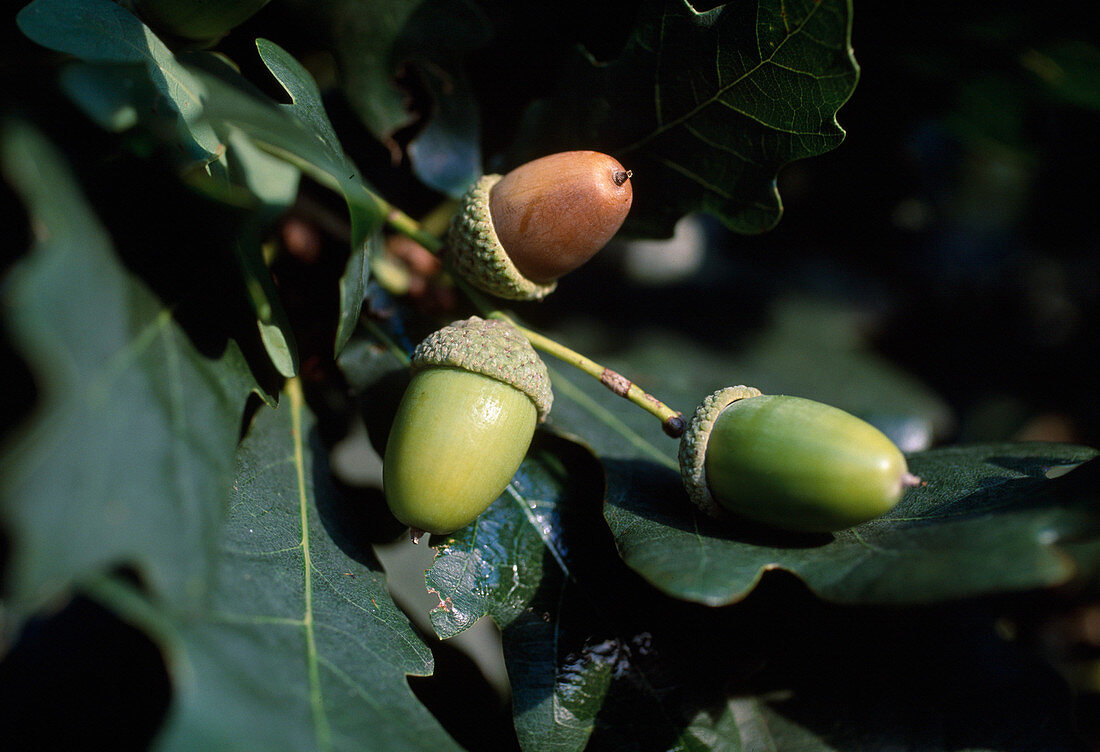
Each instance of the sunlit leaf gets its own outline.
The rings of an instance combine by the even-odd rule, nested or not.
[[[143,64],[154,87],[163,100],[163,105],[178,115],[178,130],[182,141],[197,158],[209,160],[220,154],[220,141],[209,124],[201,121],[202,101],[205,91],[203,85],[143,23],[120,5],[108,0],[36,0],[18,13],[17,21],[22,32],[41,45],[73,55],[87,62],[115,64],[134,63]]]
[[[676,597],[715,606],[744,598],[768,570],[783,569],[796,575],[821,597],[844,603],[919,604],[1060,585],[1080,574],[1093,574],[1100,565],[1094,554],[1076,560],[1058,547],[1061,540],[1079,544],[1100,534],[1095,484],[1079,483],[1071,476],[1051,480],[1050,470],[1078,464],[1096,455],[1095,449],[1054,444],[1007,444],[938,449],[910,456],[910,468],[924,480],[920,488],[908,490],[898,506],[882,517],[835,534],[799,535],[770,530],[743,522],[722,524],[696,511],[687,501],[676,473],[648,462],[607,461],[609,493],[605,514],[624,560],[658,588]]]

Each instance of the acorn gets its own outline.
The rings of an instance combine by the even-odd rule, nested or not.
[[[525,163],[503,176],[492,174],[481,177],[466,193],[450,226],[448,255],[453,269],[467,281],[488,293],[513,300],[541,299],[555,289],[558,278],[580,266],[602,248],[622,226],[632,202],[631,172],[609,155],[592,151],[570,151],[550,155]]]
[[[415,540],[420,531],[443,535],[468,525],[506,489],[528,450],[537,423],[543,421],[549,413],[553,400],[547,368],[526,339],[508,322],[471,317],[434,332],[415,348],[412,358],[412,378],[398,407],[386,445],[383,468],[383,490],[393,515],[412,528]]]
[[[681,441],[679,455],[682,478],[691,500],[706,513],[723,519],[735,515],[782,529],[800,532],[829,532],[845,529],[882,515],[896,505],[906,487],[918,484],[919,479],[909,473],[903,453],[880,430],[840,409],[807,399],[783,395],[764,395],[753,387],[737,386],[719,390],[702,401]]]

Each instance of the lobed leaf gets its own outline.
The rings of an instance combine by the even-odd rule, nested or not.
[[[211,126],[200,119],[205,92],[203,85],[143,23],[123,7],[109,0],[35,0],[20,11],[16,20],[23,33],[36,42],[48,48],[67,53],[87,62],[105,64],[143,64],[149,80],[168,108],[176,116],[179,138],[194,158],[210,162],[220,154],[220,141]]]
[[[238,132],[203,119],[204,103],[209,98],[207,74],[186,66],[138,19],[116,3],[103,0],[71,2],[37,0],[22,11],[17,19],[23,32],[39,43],[81,58],[61,70],[62,89],[100,126],[119,133],[140,125],[160,139],[180,146],[193,159],[199,158],[206,166],[206,172],[233,187],[245,187],[252,195],[247,201],[254,205],[257,223],[267,222],[293,202],[298,189],[299,169],[260,151]],[[255,240],[241,244],[238,256],[264,345],[278,371],[287,377],[297,373],[297,350],[278,295]],[[242,203],[241,193],[232,193],[232,201]],[[194,58],[209,64],[209,57]],[[219,64],[222,75],[228,67]]]
[[[457,746],[413,695],[404,676],[432,674],[433,656],[387,593],[385,575],[366,542],[352,535],[357,510],[337,495],[314,421],[293,381],[279,409],[262,409],[236,456],[233,496],[226,519],[210,596],[199,611],[162,613],[161,637],[170,656],[176,697],[156,749],[259,748],[274,750],[458,750]]]
[[[369,277],[370,248],[381,240],[379,236],[387,208],[365,184],[340,145],[322,104],[320,92],[309,73],[286,51],[268,40],[258,39],[257,48],[264,63],[292,98],[292,103],[284,106],[311,129],[322,148],[312,163],[321,168],[339,185],[348,205],[351,222],[351,253],[340,281],[340,305],[335,347],[337,354],[345,346],[357,324]],[[315,149],[305,149],[297,155],[308,159]]]
[[[619,57],[606,63],[581,58],[559,84],[559,93],[535,104],[527,114],[521,136],[526,156],[549,145],[558,148],[599,148],[613,154],[634,172],[635,200],[628,224],[638,234],[669,236],[680,216],[702,209],[739,233],[759,233],[774,227],[782,212],[775,174],[787,163],[835,149],[845,137],[835,114],[852,94],[859,74],[850,43],[851,0],[765,0],[724,4],[700,13],[686,0],[655,0],[644,5],[630,43]]]
[[[330,46],[340,66],[342,91],[367,130],[396,155],[400,149],[394,134],[408,127],[417,129],[406,150],[414,173],[426,186],[456,198],[481,174],[480,117],[469,79],[463,70],[463,56],[487,43],[491,34],[481,9],[469,0],[335,0],[319,5],[298,2],[326,27]],[[425,89],[431,102],[421,105],[423,111],[414,111],[410,90]]]
[[[433,543],[438,557],[426,576],[429,588],[441,601],[431,618],[439,635],[446,638],[487,614],[501,627],[519,741],[523,749],[649,750],[838,749],[898,747],[938,750],[1078,749],[1067,704],[1067,689],[1048,667],[1029,662],[1013,645],[1003,642],[986,619],[964,611],[851,609],[809,598],[802,589],[762,588],[733,608],[694,610],[677,591],[673,600],[635,581],[607,551],[608,542],[593,524],[595,493],[592,460],[579,446],[543,435],[510,487],[473,525]],[[681,546],[682,569],[710,567]],[[907,574],[898,568],[892,577],[901,582]],[[733,556],[712,565],[729,566]],[[641,487],[653,478],[637,476]],[[880,682],[889,674],[889,692]]]
[[[684,734],[683,724],[651,680],[645,656],[652,651],[651,635],[639,626],[638,605],[645,601],[634,580],[611,553],[610,542],[595,528],[598,479],[592,457],[585,450],[561,439],[541,435],[508,490],[470,526],[433,542],[438,556],[425,577],[430,591],[441,601],[430,617],[439,636],[451,637],[487,614],[499,625],[512,688],[514,723],[523,750],[584,750],[593,734],[610,722],[636,748],[650,748],[648,738],[667,739],[673,749],[703,749]],[[607,722],[604,717],[613,710],[623,717]]]
[[[1095,540],[1100,529],[1095,486],[1047,476],[1052,469],[1084,463],[1098,453],[1092,449],[1068,445],[1021,443],[942,448],[910,456],[910,469],[924,480],[920,488],[908,490],[899,505],[882,517],[835,534],[799,535],[765,529],[748,523],[711,520],[688,504],[677,474],[649,463],[607,460],[608,490],[605,514],[624,560],[657,588],[673,596],[710,605],[728,604],[746,597],[766,571],[781,569],[799,576],[817,595],[832,601],[857,604],[922,604],[1060,585],[1081,574],[1092,575],[1100,564],[1094,553],[1076,559],[1058,545],[1064,541]]]
[[[7,587],[10,611],[18,618],[92,574],[125,562],[134,565],[158,597],[181,607],[200,598],[210,570],[232,474],[232,458],[246,396],[258,388],[237,346],[231,341],[217,358],[201,354],[159,300],[118,262],[106,231],[91,212],[63,160],[39,134],[23,124],[9,123],[2,132],[3,172],[25,202],[37,235],[37,246],[14,269],[3,294],[3,320],[36,377],[40,392],[38,411],[0,458],[0,506],[12,543]]]

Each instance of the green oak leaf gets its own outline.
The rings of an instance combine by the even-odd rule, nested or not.
[[[159,105],[175,113],[179,140],[193,158],[208,162],[216,160],[221,153],[221,144],[211,125],[202,120],[204,85],[149,28],[122,6],[109,0],[35,0],[19,12],[16,21],[25,35],[45,47],[70,54],[86,62],[110,65],[143,64],[149,80],[160,97]],[[101,96],[109,101],[96,105],[77,89],[78,96],[95,112],[115,111],[110,121],[120,125],[117,94],[106,93]]]
[[[216,126],[202,117],[204,101],[209,95],[203,74],[182,62],[144,24],[119,5],[101,0],[62,3],[51,0],[38,0],[23,10],[18,19],[22,30],[36,42],[80,57],[61,70],[61,85],[68,95],[100,126],[115,132],[129,131],[136,125],[189,153],[196,144],[202,147],[201,155],[213,180],[224,180],[231,188],[221,198],[255,209],[255,223],[267,223],[292,203],[297,193],[299,169],[260,151],[236,129]],[[262,340],[277,370],[287,377],[297,373],[297,348],[272,278],[261,257],[257,240],[239,243],[238,256],[249,297],[255,309]],[[244,187],[253,195],[247,199],[231,187]],[[210,57],[191,57],[191,62],[211,63]],[[219,68],[223,75],[230,69],[222,63]],[[161,105],[166,98],[170,106]]]
[[[490,41],[489,23],[478,6],[468,0],[333,0],[324,4],[296,3],[315,18],[320,17],[327,28],[329,44],[340,66],[342,92],[368,130],[394,153],[400,149],[393,136],[402,129],[414,126],[417,130],[407,149],[414,173],[429,187],[457,198],[481,173],[480,123],[472,86],[464,70],[463,57]],[[412,88],[422,86],[431,99],[423,113],[411,110],[408,84],[398,84],[399,75],[414,81]]]
[[[512,690],[514,721],[520,745],[524,750],[582,750],[604,724],[603,717],[612,711],[623,714],[618,734],[644,749],[648,738],[674,739],[671,749],[705,749],[685,735],[681,720],[669,711],[646,662],[631,659],[651,651],[650,636],[640,625],[639,607],[648,601],[643,588],[616,557],[597,516],[600,483],[597,464],[585,449],[568,441],[541,433],[510,487],[474,523],[450,535],[431,539],[438,556],[425,577],[429,590],[441,601],[430,617],[437,633],[444,639],[462,631],[486,614],[500,627]]]
[[[1078,576],[1094,576],[1100,565],[1093,548],[1079,548],[1083,556],[1075,557],[1059,546],[1064,540],[1079,547],[1100,535],[1095,462],[1063,478],[1049,477],[1095,457],[1096,450],[1078,446],[1040,443],[1008,443],[935,449],[909,456],[910,470],[922,477],[922,486],[907,491],[898,506],[880,518],[834,534],[799,535],[766,529],[746,522],[715,521],[690,507],[676,472],[650,463],[627,460],[605,460],[609,489],[604,513],[625,562],[659,589],[672,596],[709,605],[727,604],[745,598],[767,570],[787,570],[803,580],[814,593],[830,601],[855,604],[922,604],[1061,585]]]
[[[526,114],[515,163],[550,149],[595,148],[611,153],[633,172],[634,202],[627,228],[640,235],[670,235],[677,219],[698,209],[711,213],[737,233],[759,233],[774,227],[783,211],[776,184],[777,171],[789,162],[835,149],[845,137],[835,114],[853,93],[859,73],[850,42],[852,9],[850,0],[764,0],[725,3],[704,12],[696,11],[688,0],[654,0],[642,6],[634,32],[621,56],[605,63],[584,57],[561,80],[558,93],[534,104]]]
[[[38,240],[34,250],[14,268],[3,293],[3,320],[37,380],[41,403],[0,459],[0,507],[12,543],[6,606],[19,617],[100,570],[126,563],[133,565],[157,596],[175,604],[192,603],[201,596],[211,567],[232,474],[232,459],[246,398],[257,386],[237,346],[232,341],[216,359],[199,352],[162,303],[118,262],[105,229],[93,215],[61,156],[35,131],[14,121],[3,128],[2,159],[4,174],[24,200]]]
[[[386,207],[360,178],[358,171],[344,152],[325,111],[316,83],[305,69],[290,54],[269,40],[258,39],[257,48],[266,66],[292,98],[292,103],[281,106],[310,129],[314,138],[312,148],[296,153],[322,171],[328,184],[338,186],[348,205],[351,224],[351,252],[340,282],[340,305],[335,347],[337,353],[345,346],[357,324],[369,277],[369,263],[371,248],[381,240],[379,234],[385,217]],[[250,131],[250,123],[241,121],[240,126],[262,141],[264,134]],[[271,146],[280,147],[275,141]]]
[[[434,657],[388,594],[384,572],[365,541],[353,535],[357,510],[336,493],[315,421],[294,381],[277,408],[261,408],[236,455],[233,488],[208,597],[196,610],[166,609],[112,583],[95,583],[90,592],[151,634],[165,652],[174,693],[165,723],[153,748],[158,750],[225,749],[306,750],[460,750],[411,691],[405,677],[431,675]]]

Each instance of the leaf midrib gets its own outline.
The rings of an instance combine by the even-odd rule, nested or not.
[[[294,449],[294,462],[298,488],[304,587],[302,622],[306,646],[306,661],[309,690],[309,699],[316,737],[319,748],[327,750],[332,748],[331,730],[324,709],[320,678],[320,663],[318,659],[312,599],[312,578],[313,566],[310,550],[310,532],[308,516],[308,501],[302,429],[303,396],[299,382],[293,378],[287,385],[291,415],[292,442]]]
[[[744,82],[767,64],[772,64],[777,53],[784,48],[788,41],[799,34],[821,6],[820,3],[815,3],[814,7],[793,30],[789,30],[783,40],[765,56],[761,56],[760,61],[727,84],[719,86],[712,95],[701,101],[693,108],[682,115],[670,121],[661,122],[659,80],[655,80],[655,100],[658,104],[657,118],[659,124],[652,132],[635,142],[615,152],[617,153],[628,154],[644,146],[673,128],[689,120],[705,108],[720,102],[720,96]],[[742,110],[738,109],[741,114],[766,125]],[[658,57],[658,69],[661,54],[659,50],[652,53]]]

